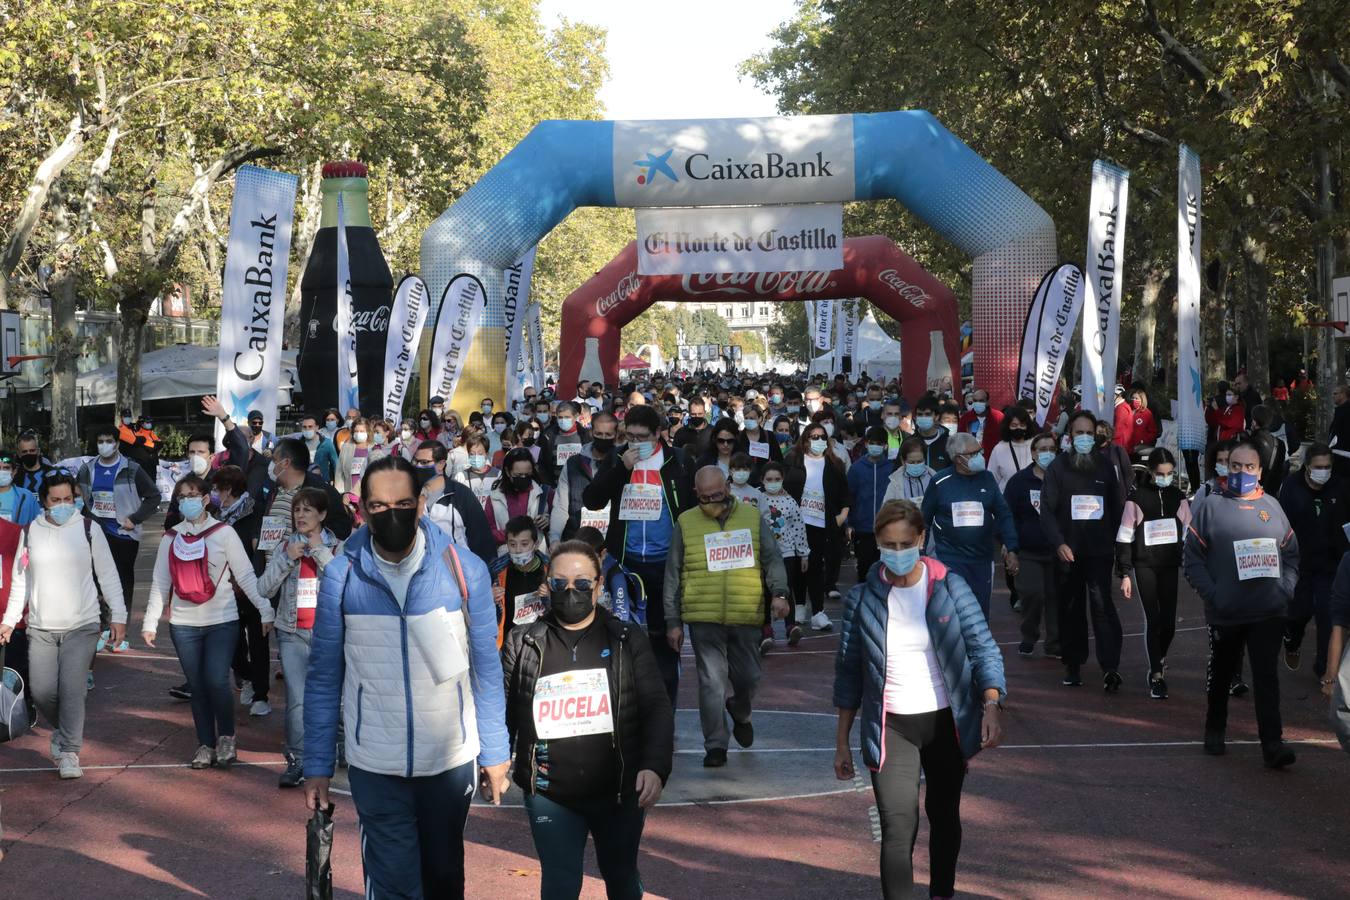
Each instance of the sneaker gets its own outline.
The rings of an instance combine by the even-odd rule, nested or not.
[[[1234,697],[1241,697],[1247,694],[1250,689],[1247,683],[1239,676],[1234,677],[1230,685],[1229,694]]]
[[[111,635],[109,630],[103,630],[96,644],[96,653],[103,652]]]
[[[810,624],[813,630],[820,631],[828,631],[832,630],[832,624],[829,618],[823,610],[811,616]]]
[[[793,647],[797,646],[801,639],[802,635],[802,628],[798,625],[794,624],[788,629],[787,638],[788,647]]]
[[[252,683],[246,681],[240,689],[240,706],[249,706],[253,703],[254,697],[254,691]]]
[[[771,636],[766,636],[761,638],[759,645],[759,653],[761,657],[766,656],[774,646],[774,640]]]
[[[87,691],[93,691],[95,682],[94,677],[91,670],[88,674],[86,683]]]
[[[1065,686],[1082,686],[1083,682],[1081,676],[1079,666],[1066,666],[1064,677],[1061,682]]]
[[[1287,668],[1292,671],[1297,671],[1300,665],[1301,659],[1301,649],[1298,647],[1292,647],[1286,642],[1284,646],[1284,661]]]
[[[1121,677],[1117,671],[1113,670],[1105,673],[1103,677],[1103,688],[1106,693],[1114,693],[1118,691],[1123,681]]]
[[[1043,646],[1043,652],[1045,657],[1050,659],[1061,660],[1062,658],[1062,653],[1058,647],[1053,649]]]
[[[286,770],[279,776],[278,786],[281,788],[294,788],[303,784],[304,780],[303,769],[301,761],[293,757],[288,757]]]
[[[266,700],[256,700],[251,703],[249,713],[250,717],[261,717],[269,715],[272,710],[269,704]]]
[[[1018,653],[1024,657],[1029,657],[1033,655],[1034,647],[1034,643],[1024,641],[1019,644]]]
[[[175,686],[168,689],[169,696],[179,700],[190,701],[192,696],[189,684],[186,682],[181,685]]]
[[[1268,768],[1277,769],[1282,769],[1294,764],[1296,760],[1296,756],[1294,752],[1288,745],[1281,741],[1262,745],[1262,753],[1264,765]]]
[[[716,768],[725,766],[727,761],[727,751],[724,749],[712,749],[706,751],[703,761],[703,767],[708,768]]]
[[[835,601],[839,601],[841,599],[841,595],[839,591],[832,589],[827,594],[828,598]]]
[[[59,773],[60,779],[77,779],[82,777],[83,772],[80,766],[77,754],[70,752],[61,753],[58,761]]]
[[[808,617],[808,614],[806,606],[802,604],[796,604],[795,609],[794,622],[800,622],[807,621]]]
[[[1224,731],[1218,730],[1209,730],[1207,729],[1204,736],[1204,753],[1214,756],[1224,755],[1226,751]]]
[[[109,652],[116,653],[128,652],[130,649],[128,640],[124,640],[114,646],[108,646]]]
[[[1150,679],[1149,684],[1151,699],[1168,699],[1168,691],[1166,682],[1160,672]]]
[[[208,768],[214,765],[216,757],[215,750],[207,745],[200,745],[190,763],[190,768],[198,770]]]
[[[751,747],[754,741],[754,732],[752,722],[739,723],[733,720],[732,734],[738,745],[743,748],[747,748]],[[727,710],[730,716],[730,708],[728,703]]]
[[[223,735],[218,738],[215,756],[217,766],[223,768],[229,768],[231,764],[237,760],[236,739],[234,735]]]

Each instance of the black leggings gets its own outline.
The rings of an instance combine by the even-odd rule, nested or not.
[[[884,899],[911,898],[913,882],[913,850],[919,825],[918,804],[921,770],[926,782],[924,808],[930,826],[930,897],[953,896],[956,865],[961,843],[960,798],[966,767],[957,739],[953,714],[949,708],[934,712],[911,715],[886,715],[884,739],[886,743],[885,765],[872,776],[882,832],[881,875]]]
[[[257,608],[250,601],[236,593],[236,601],[239,618],[239,635],[232,667],[236,679],[252,683],[254,701],[267,701],[269,697],[270,675],[270,648],[268,636],[263,634],[261,616]]]
[[[825,592],[830,582],[830,572],[838,573],[842,546],[842,535],[836,527],[820,527],[805,525],[809,549],[809,559],[807,577],[807,592],[809,596],[810,614],[822,612],[824,607]]]
[[[1133,588],[1143,610],[1146,620],[1145,642],[1150,675],[1160,675],[1162,671],[1162,659],[1166,656],[1175,634],[1178,584],[1178,567],[1151,568],[1140,566],[1134,569]]]

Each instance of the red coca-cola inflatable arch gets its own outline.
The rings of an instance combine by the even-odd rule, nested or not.
[[[566,298],[561,309],[561,352],[559,395],[573,396],[580,378],[617,384],[621,329],[656,301],[796,301],[865,298],[900,323],[902,347],[902,377],[904,394],[913,401],[935,382],[950,381],[959,370],[959,318],[956,296],[888,238],[878,235],[845,239],[843,269],[827,272],[729,273],[710,275],[639,276],[636,243],[631,241],[611,262]],[[933,353],[932,335],[941,336],[937,354]]]

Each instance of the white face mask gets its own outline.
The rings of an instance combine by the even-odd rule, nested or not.
[[[412,441],[414,433],[411,429],[403,429],[400,434],[401,436],[401,440],[406,443]]]
[[[193,474],[200,476],[204,476],[209,468],[209,458],[199,455],[193,455],[190,459],[190,464]]]
[[[1309,480],[1315,484],[1324,485],[1329,482],[1332,473],[1332,469],[1309,469]]]
[[[111,442],[98,442],[98,453],[101,458],[107,459],[112,457],[116,454],[117,450],[116,444]]]
[[[359,444],[366,442],[368,436],[366,431],[353,431],[353,437],[354,441]]]

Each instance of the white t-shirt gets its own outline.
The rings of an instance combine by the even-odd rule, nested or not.
[[[884,707],[886,713],[905,715],[925,713],[944,709],[950,705],[942,675],[933,647],[926,619],[926,606],[928,598],[928,573],[925,567],[922,577],[911,587],[891,586],[888,598],[888,617],[886,647],[886,671]]]

